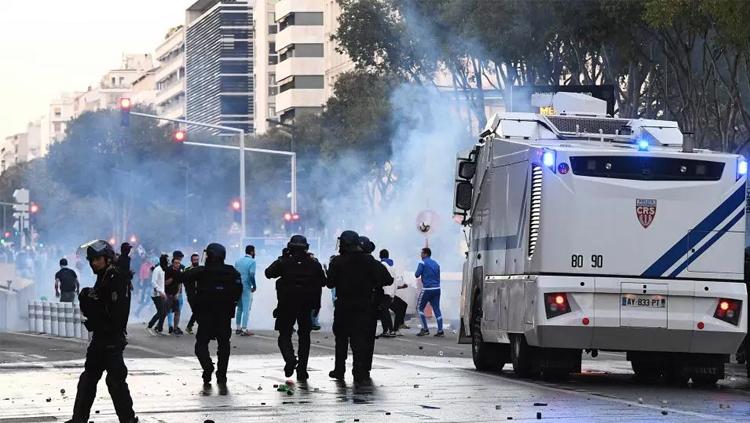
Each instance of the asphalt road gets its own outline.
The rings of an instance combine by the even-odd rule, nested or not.
[[[455,344],[455,333],[445,338],[418,338],[412,333],[400,338],[378,340],[373,372],[374,388],[352,387],[350,374],[346,383],[340,384],[327,378],[327,372],[332,368],[333,338],[329,333],[314,332],[309,384],[295,385],[291,396],[273,387],[285,382],[274,333],[265,331],[251,337],[233,337],[229,379],[230,393],[224,397],[214,390],[202,391],[198,362],[192,355],[193,337],[153,337],[146,334],[142,326],[130,326],[130,344],[126,350],[130,386],[141,422],[203,422],[208,419],[219,422],[296,421],[436,421],[481,422],[508,420],[593,421],[750,421],[750,385],[742,367],[730,364],[728,378],[711,389],[638,384],[633,379],[629,364],[622,354],[601,353],[597,359],[585,358],[582,372],[563,382],[517,379],[507,367],[502,373],[481,373],[474,370],[470,357],[470,346]],[[71,411],[77,378],[81,371],[85,342],[25,334],[0,334],[0,423],[64,421]],[[117,421],[103,381],[91,416],[94,422]]]

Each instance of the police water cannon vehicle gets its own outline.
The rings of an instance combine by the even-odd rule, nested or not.
[[[599,350],[624,351],[638,379],[711,384],[724,377],[724,364],[742,341],[747,327],[747,293],[743,278],[747,161],[741,156],[691,148],[676,122],[607,117],[604,101],[578,93],[554,93],[531,99],[535,106],[554,115],[509,112],[493,116],[471,153],[457,159],[454,212],[468,229],[468,253],[463,272],[460,343],[472,343],[473,362],[478,369],[500,369],[508,362],[519,376],[559,375],[580,371],[582,350],[596,354]]]

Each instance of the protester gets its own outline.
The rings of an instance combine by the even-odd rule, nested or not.
[[[60,298],[60,302],[73,302],[79,291],[80,287],[77,275],[72,269],[68,268],[68,262],[66,258],[63,258],[59,260],[60,270],[55,275],[55,288],[56,296]]]

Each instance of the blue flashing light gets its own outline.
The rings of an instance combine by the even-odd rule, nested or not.
[[[547,167],[552,168],[554,171],[555,159],[555,153],[554,151],[546,150],[543,154],[542,161],[543,165]]]
[[[639,152],[640,151],[648,151],[649,146],[649,142],[646,140],[645,140],[641,139],[643,140],[638,140],[638,144],[637,142]]]
[[[737,179],[739,179],[742,177],[747,175],[748,169],[748,163],[746,159],[742,158],[741,157],[738,161],[737,168]]]

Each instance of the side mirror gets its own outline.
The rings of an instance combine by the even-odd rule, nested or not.
[[[456,184],[455,195],[455,207],[460,210],[467,211],[471,209],[472,203],[473,191],[473,187],[471,183],[466,181],[461,181]]]
[[[459,163],[458,176],[462,179],[466,180],[470,180],[474,177],[476,170],[476,162],[470,161],[463,161]]]

